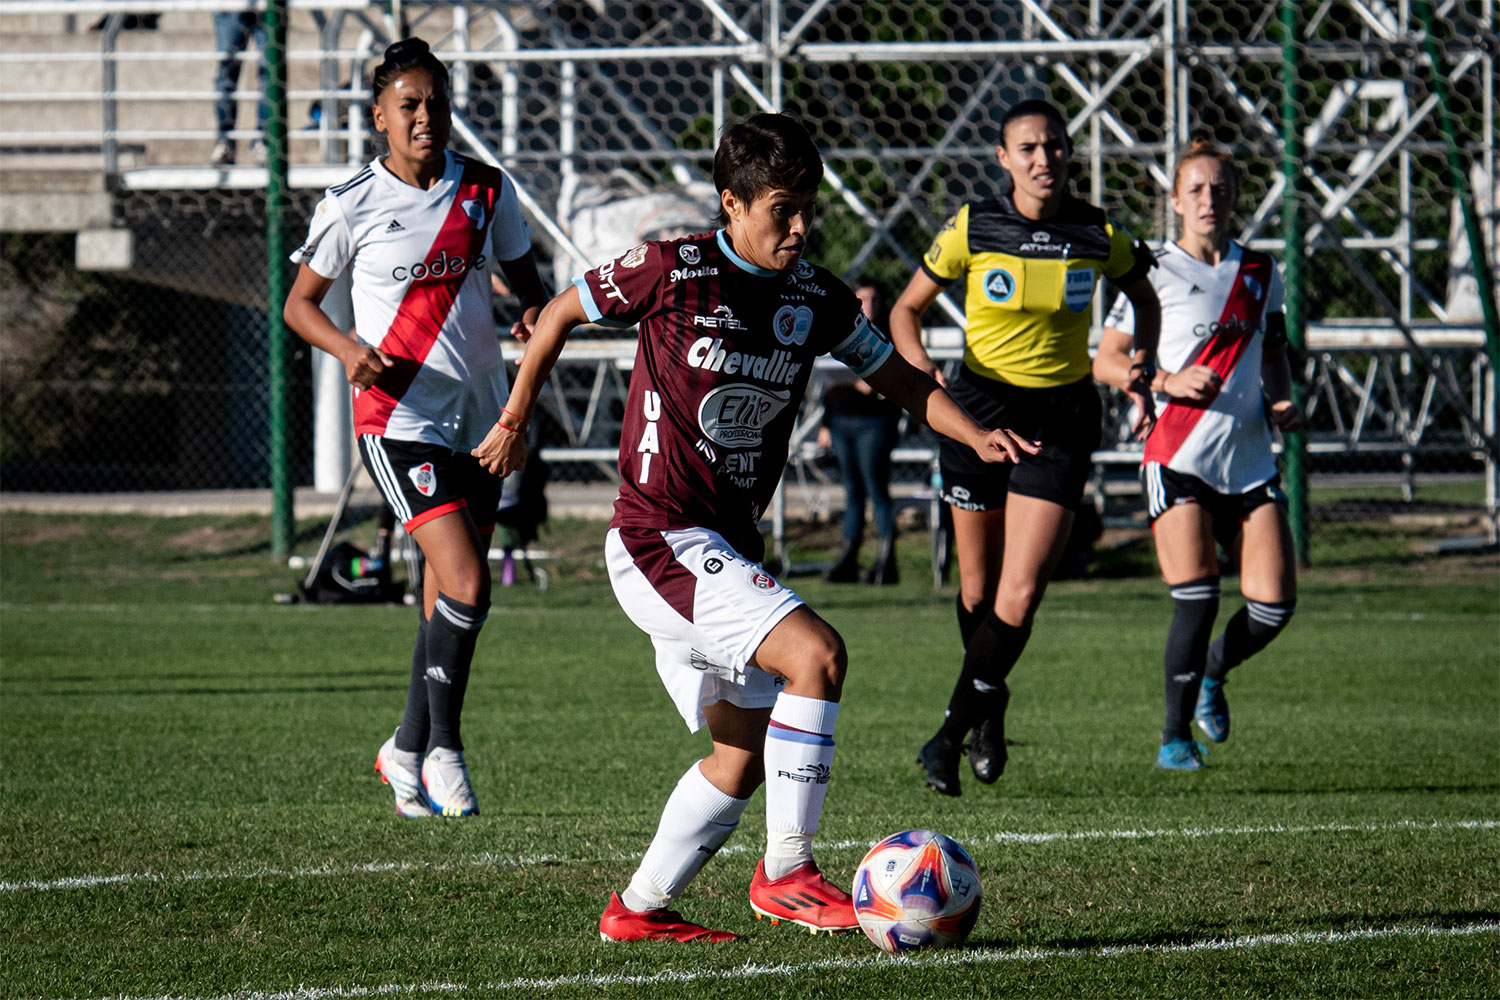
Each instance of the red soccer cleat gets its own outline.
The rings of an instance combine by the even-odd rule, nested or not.
[[[813,861],[807,862],[788,874],[774,881],[767,879],[763,860],[758,865],[749,892],[751,906],[759,919],[768,918],[774,926],[784,919],[806,928],[814,935],[821,933],[835,934],[855,929],[859,926],[850,895],[827,880]]]
[[[606,941],[671,940],[684,942],[701,941],[716,943],[738,940],[738,936],[727,931],[715,930],[684,921],[680,913],[667,909],[650,910],[642,912],[633,911],[624,905],[617,893],[612,893],[609,903],[600,920],[600,938]]]

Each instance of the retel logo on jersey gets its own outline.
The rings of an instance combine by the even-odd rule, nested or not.
[[[408,475],[416,489],[425,497],[432,497],[436,491],[436,483],[435,468],[431,462],[424,462],[408,470]]]

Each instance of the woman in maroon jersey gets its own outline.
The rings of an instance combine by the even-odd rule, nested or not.
[[[623,609],[654,641],[658,673],[691,731],[708,725],[714,750],[682,776],[666,804],[656,836],[628,887],[612,897],[599,925],[605,939],[730,940],[735,935],[689,923],[668,906],[729,837],[755,788],[767,784],[767,849],[749,888],[755,914],[829,933],[857,927],[849,895],[823,877],[810,852],[831,771],[834,728],[846,665],[845,645],[834,629],[764,570],[758,520],[781,478],[792,427],[816,356],[830,352],[881,393],[991,461],[1012,461],[1035,447],[1005,430],[984,431],[934,381],[899,358],[882,332],[864,318],[857,297],[830,272],[803,259],[823,163],[803,126],[787,115],[761,114],[727,129],[715,155],[714,176],[721,200],[723,229],[674,240],[646,242],[583,276],[544,308],[532,335],[501,421],[474,453],[490,471],[505,473],[525,463],[524,424],[571,328],[586,321],[639,326],[638,351],[627,396],[619,461],[622,483],[605,548],[611,581]]]

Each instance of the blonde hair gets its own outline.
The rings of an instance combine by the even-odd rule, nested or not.
[[[1210,158],[1218,160],[1225,168],[1232,182],[1235,195],[1239,194],[1240,186],[1239,171],[1230,152],[1210,140],[1204,139],[1197,139],[1192,141],[1189,147],[1179,154],[1174,174],[1172,190],[1174,194],[1178,191],[1183,170],[1186,163],[1193,159],[1202,158]]]

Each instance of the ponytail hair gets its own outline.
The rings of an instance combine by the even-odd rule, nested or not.
[[[431,51],[427,42],[417,36],[396,41],[385,49],[383,62],[373,71],[371,85],[372,103],[378,102],[382,93],[393,80],[411,69],[424,69],[429,71],[435,81],[440,81],[445,91],[450,91],[450,78],[447,68]]]
[[[1173,179],[1172,192],[1177,193],[1185,163],[1196,158],[1210,158],[1218,160],[1224,167],[1232,182],[1234,196],[1238,195],[1240,188],[1240,178],[1238,168],[1231,153],[1211,140],[1200,138],[1192,141],[1190,145],[1179,153]]]

